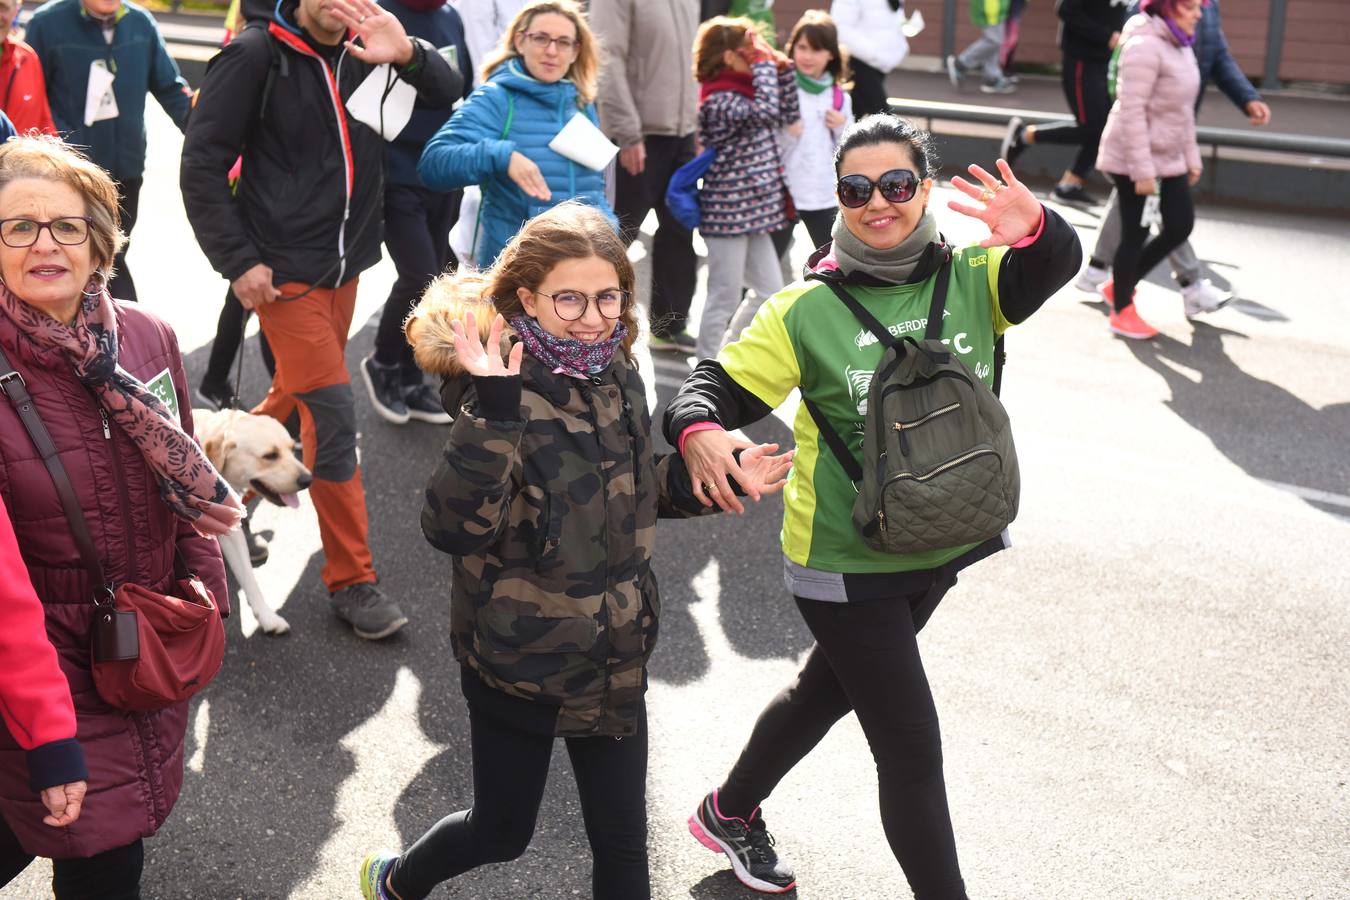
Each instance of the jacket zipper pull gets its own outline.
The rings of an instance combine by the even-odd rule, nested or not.
[[[102,429],[105,440],[110,440],[111,438],[110,424],[106,410],[100,409],[100,413],[102,424]]]

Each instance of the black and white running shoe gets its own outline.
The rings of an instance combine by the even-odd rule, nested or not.
[[[764,893],[784,893],[795,888],[795,876],[789,863],[780,859],[774,849],[774,841],[757,809],[751,815],[748,820],[737,818],[724,818],[718,813],[716,790],[705,797],[697,810],[688,820],[688,827],[692,835],[708,849],[725,854],[730,861],[734,874],[746,886]]]

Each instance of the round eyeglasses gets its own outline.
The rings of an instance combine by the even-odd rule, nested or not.
[[[858,208],[866,205],[870,200],[874,189],[880,189],[882,196],[888,201],[894,203],[904,203],[912,199],[916,193],[921,179],[910,169],[893,169],[882,174],[875,182],[866,176],[859,174],[846,175],[838,179],[837,190],[840,204],[848,208]]]
[[[559,318],[565,321],[574,321],[580,319],[585,313],[590,301],[594,300],[599,313],[606,319],[618,319],[628,307],[631,300],[631,293],[617,288],[605,290],[593,295],[574,290],[561,290],[551,294],[537,291],[535,293],[550,299]]]
[[[0,241],[11,248],[27,248],[36,243],[43,228],[47,229],[56,243],[67,246],[74,246],[82,244],[88,240],[91,218],[82,216],[69,216],[46,221],[27,218],[12,218],[0,219]]]

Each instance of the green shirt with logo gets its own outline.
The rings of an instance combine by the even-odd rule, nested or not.
[[[885,350],[875,336],[844,306],[828,285],[811,280],[794,283],[767,300],[737,341],[724,348],[717,358],[727,375],[773,409],[780,405],[796,387],[821,408],[861,464],[867,389]],[[875,573],[934,568],[972,549],[973,544],[909,555],[885,554],[867,547],[851,521],[857,491],[823,440],[804,404],[797,409],[793,428],[797,449],[793,468],[784,492],[785,514],[781,537],[784,554],[793,562],[817,570],[840,573]],[[1008,248],[971,247],[956,251],[940,337],[976,375],[992,386],[994,341],[1011,324],[1003,317],[998,300],[998,274]],[[895,336],[924,337],[936,274],[917,284],[877,286],[848,285],[847,289]]]

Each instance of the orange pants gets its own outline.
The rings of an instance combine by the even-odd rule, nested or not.
[[[316,512],[326,560],[320,575],[330,592],[353,584],[376,581],[368,539],[368,518],[362,481],[357,461],[354,399],[345,360],[345,348],[354,311],[358,279],[354,278],[338,288],[313,287],[298,282],[279,285],[283,297],[309,292],[298,300],[279,300],[257,308],[261,326],[275,356],[277,370],[267,397],[252,411],[284,422],[294,411],[299,413],[304,462],[315,476],[309,490]]]

